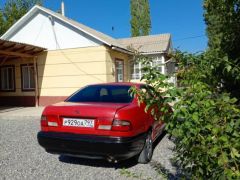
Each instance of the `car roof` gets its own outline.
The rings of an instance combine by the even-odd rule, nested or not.
[[[137,86],[138,87],[142,85],[146,85],[143,83],[129,82],[111,82],[109,83],[105,83],[91,84],[88,85],[110,85],[123,86],[121,85],[126,86],[126,85],[129,86]]]

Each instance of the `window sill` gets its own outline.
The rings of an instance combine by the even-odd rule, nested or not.
[[[15,88],[14,90],[0,90],[0,92],[16,92]]]
[[[22,92],[28,92],[35,91],[35,89],[22,89]]]

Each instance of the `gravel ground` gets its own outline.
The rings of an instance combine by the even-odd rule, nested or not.
[[[89,160],[76,158],[72,158],[65,156],[52,155],[45,152],[43,148],[38,145],[36,135],[40,128],[39,125],[39,117],[4,117],[0,116],[0,179],[29,179],[27,180],[36,179],[58,179],[105,180],[112,179],[116,180],[137,179],[167,179],[176,179],[177,177],[173,175],[176,173],[176,168],[172,166],[170,159],[173,155],[172,153],[173,143],[169,140],[167,135],[162,138],[155,148],[153,158],[150,163],[145,165],[141,164],[136,164],[135,160],[129,160],[116,165],[100,160]]]

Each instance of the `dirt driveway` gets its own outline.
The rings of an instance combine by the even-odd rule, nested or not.
[[[173,143],[168,138],[168,136],[164,136],[156,146],[152,161],[147,165],[138,164],[133,160],[126,161],[119,164],[111,164],[105,161],[99,160],[89,160],[48,154],[38,145],[36,136],[39,129],[39,121],[42,108],[0,108],[0,173],[1,179],[58,179],[105,180],[112,179],[116,180],[135,179],[165,179],[167,175],[169,179],[176,179],[175,172],[176,172],[175,167],[172,166],[171,162]]]

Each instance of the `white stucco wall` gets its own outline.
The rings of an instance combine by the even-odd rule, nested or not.
[[[57,19],[41,11],[37,11],[32,18],[20,26],[6,38],[8,40],[25,43],[34,45],[46,48],[50,50],[62,49],[73,48],[85,47],[98,46],[102,44],[102,43],[77,29],[64,22]]]

